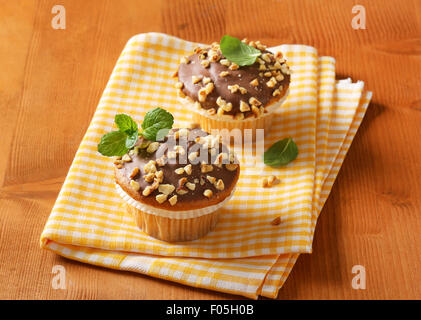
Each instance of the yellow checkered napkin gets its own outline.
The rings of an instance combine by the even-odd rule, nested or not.
[[[194,286],[255,298],[259,295],[274,298],[285,281],[300,253],[311,253],[313,235],[317,219],[371,98],[371,93],[365,92],[363,82],[353,83],[349,80],[335,81],[335,60],[329,57],[318,57],[315,48],[298,45],[284,45],[271,49],[283,53],[293,71],[289,97],[274,119],[271,131],[265,141],[265,149],[280,139],[291,136],[298,145],[300,156],[286,167],[276,169],[264,166],[260,149],[246,148],[237,151],[241,164],[241,175],[234,196],[222,210],[216,229],[203,238],[189,242],[172,244],[154,239],[139,231],[130,215],[124,211],[122,201],[115,193],[111,160],[98,154],[97,145],[102,135],[112,129],[115,113],[128,113],[140,123],[146,111],[161,105],[175,116],[175,126],[186,126],[191,120],[191,113],[178,104],[172,76],[182,56],[188,55],[197,44],[161,34],[149,33],[133,37],[125,47],[114,69],[86,134],[82,141],[41,237],[41,246],[69,258],[106,267],[137,272]],[[273,188],[263,189],[256,183],[261,176],[275,174],[282,182]],[[277,217],[281,217],[282,224],[273,227],[270,222]]]

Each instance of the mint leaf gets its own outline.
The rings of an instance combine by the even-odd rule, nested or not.
[[[129,116],[125,114],[117,114],[115,117],[115,122],[120,131],[124,132],[128,135],[131,135],[138,131],[138,126],[136,122]]]
[[[147,139],[153,141],[157,141],[157,134],[158,138],[162,139],[164,133],[165,133],[164,137],[172,127],[174,120],[173,116],[165,110],[161,108],[157,108],[150,111],[146,114],[143,122],[141,126],[142,128],[142,135]],[[159,131],[163,129],[169,129],[167,131]]]
[[[252,65],[261,54],[261,51],[241,41],[237,38],[226,35],[221,38],[220,43],[220,48],[222,53],[224,57],[240,66]]]
[[[269,166],[276,167],[282,166],[287,164],[295,159],[298,155],[298,147],[290,137],[279,141],[273,144],[264,154],[264,163]]]
[[[104,135],[101,139],[100,143],[98,145],[98,150],[102,155],[107,156],[121,156],[127,153],[129,149],[126,145],[127,134],[121,131],[114,131]]]

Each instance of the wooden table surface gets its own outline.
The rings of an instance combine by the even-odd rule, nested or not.
[[[408,1],[360,0],[317,1],[307,0],[289,1],[211,0],[189,1],[68,0],[54,1],[16,1],[0,0],[0,7],[0,151],[0,299],[230,299],[239,297],[184,286],[133,273],[113,271],[68,260],[39,248],[39,238],[75,153],[89,123],[114,65],[127,40],[135,34],[153,31],[166,33],[190,40],[211,43],[226,34],[258,40],[271,45],[283,43],[301,43],[317,47],[320,55],[330,55],[336,57],[338,78],[349,77],[364,80],[368,89],[374,92],[373,100],[351,147],[319,220],[315,237],[313,254],[301,256],[279,295],[279,299],[415,299],[421,299],[421,38],[421,4],[419,0]],[[51,27],[52,7],[59,3],[66,8],[66,30],[56,30]],[[366,30],[354,30],[351,25],[352,9],[358,3],[366,8]],[[363,265],[366,270],[366,290],[356,290],[351,287],[353,265]],[[53,265],[62,265],[66,268],[67,290],[52,289]]]

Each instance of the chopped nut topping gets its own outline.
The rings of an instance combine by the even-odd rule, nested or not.
[[[140,184],[134,180],[130,180],[130,185],[135,191],[139,191],[140,189]]]
[[[259,69],[257,70],[263,71],[267,70],[266,66],[264,64],[260,64],[259,67]]]
[[[122,161],[127,162],[131,162],[132,161],[131,157],[127,154],[126,154],[122,157]]]
[[[267,82],[266,83],[267,87],[272,88],[276,85],[277,82],[275,78],[274,77],[270,77],[272,78]]]
[[[238,65],[234,63],[232,63],[229,67],[230,70],[235,70],[239,69],[239,65]]]
[[[230,171],[235,171],[237,169],[238,165],[239,164],[225,164],[226,169]]]
[[[259,100],[254,97],[251,97],[249,100],[249,104],[253,106],[260,106],[262,104]]]
[[[281,93],[279,89],[275,89],[272,94],[272,96],[276,97],[277,96],[281,94]]]
[[[180,167],[182,168],[177,168],[175,171],[176,174],[180,175],[184,173],[184,168]]]
[[[271,221],[271,225],[274,225],[275,226],[280,224],[281,223],[281,219],[279,216],[277,217]]]
[[[220,179],[216,182],[215,187],[217,190],[224,190],[224,183],[222,179]]]
[[[264,178],[260,179],[259,183],[261,187],[265,187],[264,188],[268,186],[268,180],[265,176]]]
[[[150,145],[151,141],[147,140],[146,140],[142,142],[139,146],[140,149],[144,149],[148,147]]]
[[[203,163],[201,163],[201,172],[204,173],[210,172],[213,171],[213,166],[209,164]]]
[[[188,193],[188,190],[187,190],[183,188],[182,189],[178,189],[176,192],[180,195],[184,195]]]
[[[156,162],[154,160],[150,160],[146,165],[144,165],[143,169],[145,173],[154,173],[158,170],[156,170],[156,165],[155,167]]]
[[[229,89],[231,93],[235,93],[239,90],[240,86],[237,84],[233,85],[228,85],[228,89]]]
[[[188,64],[190,62],[187,57],[182,57],[180,61],[180,63]]]
[[[123,164],[118,164],[117,163],[116,168],[120,169],[123,168]]]
[[[156,201],[161,204],[167,200],[168,195],[166,194],[158,194],[156,197]]]
[[[154,142],[150,143],[146,150],[149,153],[153,153],[159,148],[160,144],[159,142]]]
[[[260,115],[260,109],[257,107],[253,105],[251,108],[254,115],[257,117]]]
[[[186,187],[192,191],[194,191],[196,186],[194,183],[188,182],[184,185],[186,185]]]
[[[216,182],[216,178],[208,175],[207,174],[206,179],[212,184],[214,184]]]
[[[182,90],[180,89],[178,89],[177,92],[177,96],[181,98],[186,98],[186,96]]]
[[[208,60],[204,60],[200,62],[203,67],[205,68],[209,67],[210,63],[210,61]]]
[[[206,189],[203,194],[205,197],[210,198],[213,196],[213,192],[209,189]]]
[[[189,176],[192,172],[192,166],[193,165],[189,164],[184,167],[184,170]]]
[[[187,178],[185,177],[181,178],[178,180],[178,185],[177,190],[181,189],[183,188],[185,183],[187,182]]]
[[[280,81],[284,80],[284,76],[281,74],[277,75],[275,78],[278,82],[282,82]]]
[[[210,115],[215,115],[216,114],[216,110],[213,108],[209,109],[208,108],[207,113]]]
[[[167,195],[171,194],[175,189],[175,187],[173,185],[169,184],[160,184],[158,189],[159,191],[160,192]]]
[[[221,77],[225,77],[229,75],[229,72],[227,71],[223,71],[219,73],[220,78]]]
[[[219,153],[214,162],[214,164],[218,166],[218,167],[222,167],[222,164],[223,160],[227,159],[228,157],[229,156],[225,153]]]
[[[244,87],[239,87],[239,90],[241,94],[246,94],[247,93],[247,89],[243,88]]]
[[[266,77],[271,77],[272,76],[272,72],[265,72],[264,75]]]
[[[268,177],[268,186],[270,187],[274,185],[279,184],[279,180],[276,176],[272,175]]]
[[[184,86],[185,85],[181,82],[177,82],[175,85],[176,88],[178,89],[182,89]]]
[[[148,186],[143,190],[142,195],[145,196],[145,197],[150,195],[154,190],[155,189],[150,186]]]
[[[205,87],[205,91],[207,96],[208,95],[212,92],[214,88],[214,84],[211,82],[209,82]]]
[[[271,59],[268,53],[265,53],[261,55],[261,58],[268,63],[272,62],[271,61]]]
[[[201,88],[198,92],[198,99],[201,103],[202,102],[206,101],[207,95],[206,90],[205,88]]]
[[[200,176],[200,185],[204,186],[203,185],[205,184],[205,180],[204,176]]]
[[[177,202],[177,195],[174,195],[168,200],[171,205],[174,206]]]
[[[236,113],[234,117],[235,120],[243,120],[244,118],[244,114],[240,112],[241,113]]]
[[[144,175],[143,177],[146,182],[151,183],[153,180],[154,182],[155,174],[151,172],[149,173]]]
[[[175,159],[177,156],[177,152],[173,151],[168,151],[167,153],[167,157],[170,159]]]
[[[207,77],[204,77],[202,80],[203,84],[207,84],[211,82],[211,78]]]
[[[164,173],[161,169],[160,171],[156,171],[155,173],[155,177],[160,184],[163,181]]]
[[[250,106],[245,102],[241,100],[240,103],[240,111],[243,112],[250,111]]]
[[[223,65],[229,67],[231,63],[229,60],[225,59],[221,59],[219,62]]]
[[[194,76],[193,74],[192,79],[192,83],[195,84],[199,83],[202,79],[202,76]]]
[[[190,162],[194,162],[197,158],[199,154],[197,151],[195,152],[191,152],[188,156],[188,158]]]

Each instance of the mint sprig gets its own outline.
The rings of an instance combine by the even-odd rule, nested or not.
[[[162,140],[168,133],[168,132],[172,127],[174,120],[172,115],[161,107],[148,111],[141,126],[143,131],[139,132],[137,123],[129,116],[125,114],[117,114],[114,120],[119,130],[110,132],[104,135],[98,145],[98,151],[105,156],[121,156],[127,153],[130,149],[134,147],[140,135],[149,140],[153,141]]]
[[[261,51],[239,40],[238,38],[232,37],[228,35],[224,35],[220,41],[220,48],[222,53],[224,57],[240,66],[245,66],[252,65],[261,54]]]
[[[269,166],[276,167],[286,165],[297,158],[298,154],[298,147],[290,137],[279,141],[273,144],[264,154],[264,163]]]

